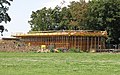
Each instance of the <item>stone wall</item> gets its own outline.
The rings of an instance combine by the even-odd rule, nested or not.
[[[0,40],[0,51],[6,51],[10,52],[15,51],[25,52],[30,51],[31,47],[27,46],[24,42],[13,40]]]

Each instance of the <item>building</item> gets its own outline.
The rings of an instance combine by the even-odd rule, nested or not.
[[[85,51],[89,51],[93,49],[95,50],[98,49],[104,49],[105,47],[105,40],[107,37],[107,33],[104,31],[100,31],[84,30],[79,30],[77,31],[71,30],[69,31],[37,31],[29,32],[26,34],[21,34],[23,33],[12,35],[13,36],[19,38],[27,44],[30,45],[32,45],[38,46],[45,45],[48,49],[50,46],[54,46],[54,48],[63,48],[68,49],[72,48],[79,49]]]

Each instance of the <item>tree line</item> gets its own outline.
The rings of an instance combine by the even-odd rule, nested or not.
[[[120,0],[90,0],[89,2],[85,2],[85,0],[81,0],[78,2],[73,1],[66,7],[61,7],[57,5],[54,9],[45,7],[41,9],[36,11],[32,11],[31,18],[32,19],[28,21],[31,27],[31,31],[39,31],[56,30],[98,30],[107,31],[108,35],[108,37],[107,42],[111,42],[117,44],[119,44],[120,42]]]

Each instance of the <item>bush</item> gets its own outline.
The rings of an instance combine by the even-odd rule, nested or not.
[[[75,48],[71,48],[70,47],[69,52],[75,52],[76,49]]]

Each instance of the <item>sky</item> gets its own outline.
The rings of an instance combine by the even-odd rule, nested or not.
[[[57,5],[59,5],[60,6],[62,1],[64,0],[13,0],[13,2],[11,2],[11,5],[8,11],[8,13],[10,16],[12,20],[6,24],[4,23],[0,23],[4,25],[7,30],[8,28],[8,32],[4,32],[3,36],[4,35],[6,37],[8,37],[12,35],[12,34],[21,33],[25,33],[29,32],[30,28],[30,26],[28,22],[29,19],[30,21],[30,16],[32,13],[32,11],[35,11],[43,8],[44,7],[49,7],[47,8],[51,7],[53,8]],[[78,0],[65,0],[66,3],[62,6],[66,6],[70,3],[68,2],[75,1],[80,1]]]

